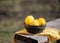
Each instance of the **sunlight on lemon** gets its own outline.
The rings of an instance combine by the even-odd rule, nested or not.
[[[39,26],[39,22],[36,20],[35,19],[32,23],[32,24],[29,25],[35,26]]]
[[[34,17],[32,16],[27,16],[25,20],[25,22],[27,25],[32,24],[33,20],[34,22]]]
[[[46,22],[44,18],[39,18],[38,21],[41,26],[46,25]]]

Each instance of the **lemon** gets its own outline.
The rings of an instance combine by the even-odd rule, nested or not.
[[[46,22],[44,18],[39,18],[38,21],[40,26],[46,25]]]
[[[27,16],[25,20],[25,24],[29,25],[32,24],[33,20],[34,22],[34,18],[31,14],[30,16]]]
[[[36,20],[35,19],[32,23],[32,24],[29,25],[35,26],[39,26],[39,22]]]

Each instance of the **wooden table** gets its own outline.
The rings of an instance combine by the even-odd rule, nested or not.
[[[15,34],[14,39],[15,43],[49,43],[49,41],[47,37],[48,36],[39,36],[31,34]]]

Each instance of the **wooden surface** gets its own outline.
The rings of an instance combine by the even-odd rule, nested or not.
[[[48,43],[48,39],[47,36],[40,36],[29,34],[24,35],[26,34],[15,34],[15,37],[14,38],[17,43]]]
[[[47,22],[47,26],[45,27],[49,27],[54,28],[60,30],[60,18],[58,19],[56,19],[49,22]]]

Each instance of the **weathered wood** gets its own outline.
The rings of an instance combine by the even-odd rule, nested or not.
[[[15,34],[15,37],[14,38],[17,43],[49,43],[49,41],[47,37],[48,36],[40,36],[29,34],[30,35],[26,34]]]
[[[59,19],[53,20],[49,22],[48,22],[46,27],[54,28],[60,30],[60,17]]]

